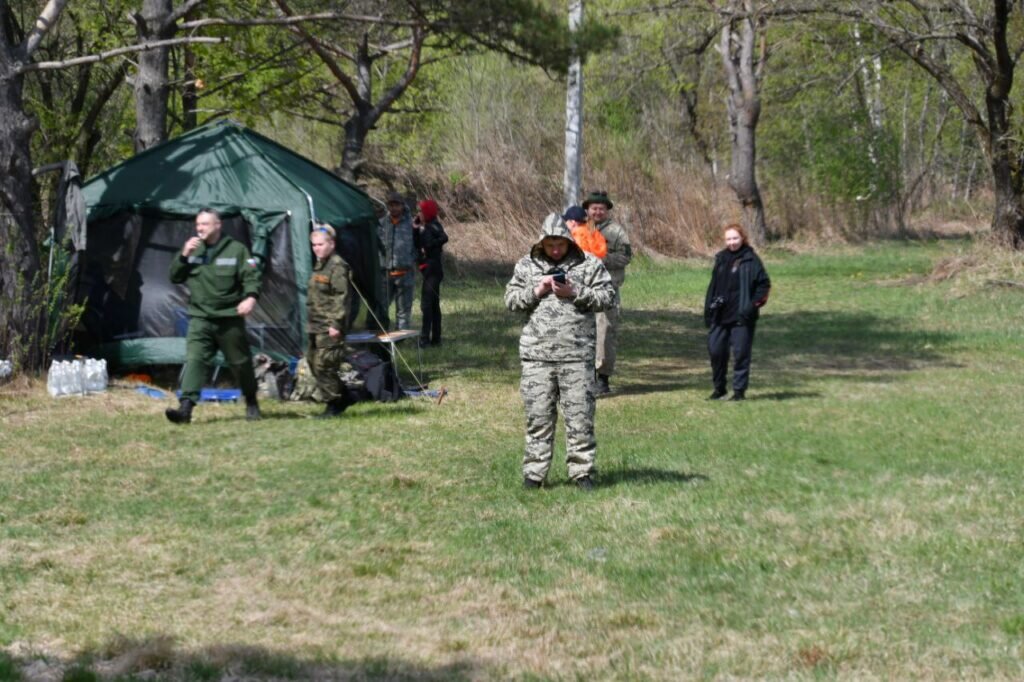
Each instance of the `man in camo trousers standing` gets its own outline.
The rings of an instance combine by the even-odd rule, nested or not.
[[[625,269],[632,259],[632,251],[628,235],[624,227],[612,219],[609,214],[614,205],[605,191],[592,191],[581,206],[587,211],[589,221],[605,237],[608,251],[602,261],[611,276],[616,292],[615,304],[597,315],[597,344],[596,357],[597,391],[599,395],[611,393],[610,378],[614,372],[617,352],[617,339],[621,309],[620,290],[625,280]]]
[[[513,276],[506,288],[505,299],[508,310],[525,313],[527,317],[520,338],[519,351],[522,364],[521,391],[527,417],[525,454],[523,462],[524,488],[539,489],[546,478],[552,459],[558,408],[560,404],[566,425],[566,455],[569,478],[582,490],[591,491],[594,485],[596,442],[594,431],[595,397],[594,389],[595,313],[614,305],[615,291],[611,278],[601,261],[582,251],[575,243],[567,226],[557,214],[550,214],[544,221],[541,237],[528,254],[517,263]]]

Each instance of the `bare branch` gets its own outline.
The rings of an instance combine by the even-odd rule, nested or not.
[[[374,108],[372,114],[373,120],[389,110],[391,106],[409,86],[415,78],[421,66],[420,58],[426,35],[422,29],[416,28],[413,32],[413,43],[406,70],[400,80],[387,91]]]
[[[296,24],[294,30],[306,41],[336,79],[344,88],[354,104],[358,104],[362,99],[356,84],[318,40],[300,25]],[[297,17],[294,12],[285,0],[273,0],[284,17]]]
[[[254,26],[269,25],[288,26],[321,21],[341,21],[355,23],[364,23],[395,27],[411,27],[419,25],[419,22],[408,20],[388,19],[381,17],[334,12],[324,12],[301,15],[292,14],[290,8],[285,16],[243,19],[241,18],[213,17],[186,22],[179,25],[179,29],[188,30],[209,26]]]
[[[39,46],[42,40],[55,24],[61,13],[69,0],[50,0],[37,18],[31,31],[23,44],[22,53],[26,58],[31,56]]]
[[[187,0],[167,17],[160,30],[169,30],[178,21],[184,17],[190,12],[204,3],[207,0]]]
[[[84,56],[62,61],[37,62],[25,64],[13,71],[13,76],[35,71],[56,70],[103,61],[126,54],[136,53],[173,45],[202,43],[213,44],[227,42],[228,38],[202,37],[187,37],[142,43],[111,50],[92,55]]]

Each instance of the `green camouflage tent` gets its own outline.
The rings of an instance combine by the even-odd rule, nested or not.
[[[95,176],[82,187],[87,209],[87,236],[78,263],[77,296],[87,302],[77,346],[122,366],[183,363],[186,325],[187,290],[168,281],[168,267],[188,237],[194,234],[194,215],[205,206],[221,212],[225,232],[246,244],[262,265],[263,285],[258,307],[247,320],[253,347],[277,356],[297,356],[305,346],[306,292],[313,259],[308,239],[312,220],[325,221],[338,228],[338,252],[351,264],[357,288],[373,311],[379,311],[381,298],[375,213],[369,196],[313,162],[234,122],[221,121],[201,127],[139,154]]]

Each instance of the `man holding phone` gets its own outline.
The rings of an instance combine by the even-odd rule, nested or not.
[[[541,237],[528,254],[517,263],[513,276],[506,287],[505,302],[509,310],[526,314],[519,344],[522,372],[520,391],[526,411],[526,444],[523,462],[523,486],[527,489],[541,489],[551,465],[557,419],[557,407],[561,407],[566,427],[566,453],[568,476],[581,490],[590,491],[594,486],[596,443],[594,430],[595,398],[594,364],[596,335],[595,313],[615,304],[615,291],[611,278],[601,261],[583,252],[573,240],[569,229],[560,217],[553,213],[544,220]]]
[[[178,257],[171,262],[170,279],[174,284],[185,284],[189,290],[189,327],[186,342],[186,361],[181,383],[181,397],[178,409],[167,408],[164,415],[173,423],[186,424],[191,422],[193,406],[198,402],[202,386],[209,378],[214,357],[219,349],[223,354],[241,389],[246,401],[246,418],[251,421],[260,419],[256,382],[244,319],[254,310],[259,293],[261,279],[257,263],[243,244],[222,233],[221,215],[213,209],[204,208],[196,215],[196,234],[186,241]]]

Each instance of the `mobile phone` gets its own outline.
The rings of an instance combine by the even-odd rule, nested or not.
[[[566,281],[566,275],[564,271],[559,271],[553,274],[553,281],[563,285]]]

